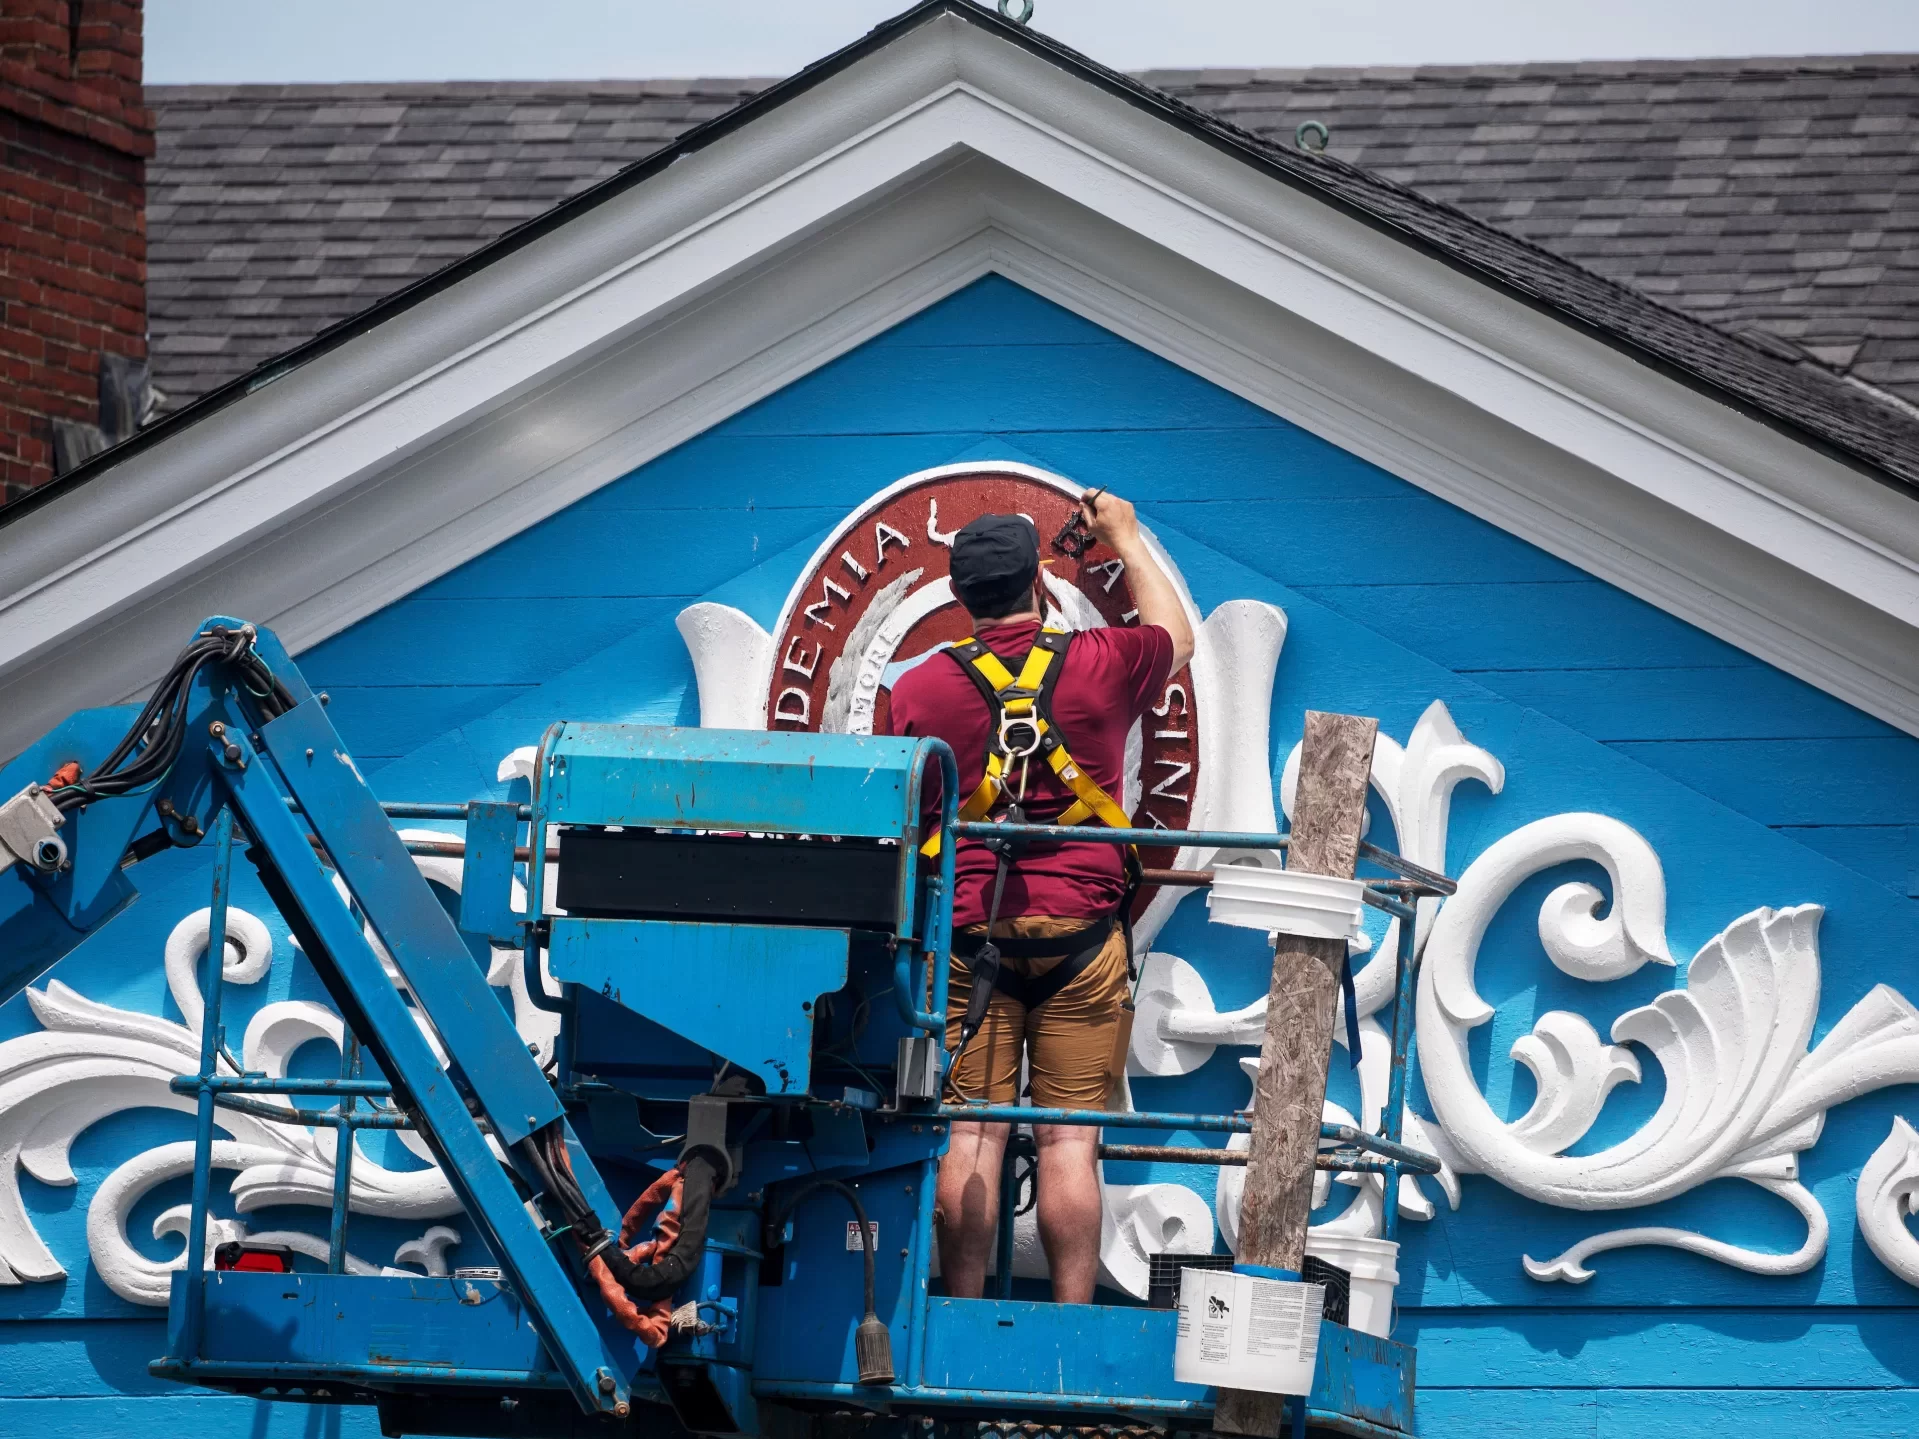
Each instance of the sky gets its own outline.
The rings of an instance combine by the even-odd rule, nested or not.
[[[477,79],[567,79],[785,75],[853,40],[909,0],[478,0],[146,0],[146,79],[151,83],[273,83]],[[1919,51],[1919,0],[1331,0],[1035,0],[1034,26],[1116,68],[1451,64],[1546,60]]]

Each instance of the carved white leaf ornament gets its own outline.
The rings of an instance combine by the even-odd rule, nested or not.
[[[1903,1217],[1919,1213],[1919,1136],[1903,1118],[1895,1118],[1891,1132],[1861,1171],[1856,1192],[1856,1213],[1861,1233],[1880,1262],[1906,1282],[1919,1287],[1919,1239],[1906,1224]]]
[[[1511,1057],[1531,1071],[1538,1092],[1527,1113],[1508,1123],[1494,1114],[1471,1072],[1469,1032],[1494,1016],[1472,983],[1475,959],[1492,920],[1522,882],[1557,865],[1584,859],[1606,868],[1612,898],[1584,881],[1558,886],[1541,905],[1537,930],[1547,961],[1569,975],[1598,984],[1622,978],[1649,964],[1673,965],[1665,934],[1665,878],[1656,853],[1636,831],[1602,814],[1573,813],[1536,821],[1498,840],[1465,870],[1453,899],[1420,905],[1418,1061],[1435,1122],[1407,1111],[1406,1141],[1442,1158],[1439,1186],[1457,1208],[1460,1173],[1479,1173],[1542,1205],[1581,1210],[1629,1209],[1659,1203],[1717,1178],[1741,1178],[1788,1203],[1806,1221],[1806,1240],[1790,1252],[1773,1254],[1664,1225],[1606,1230],[1549,1259],[1522,1261],[1534,1279],[1582,1282],[1592,1276],[1586,1261],[1607,1250],[1647,1244],[1679,1248],[1758,1274],[1797,1274],[1819,1262],[1829,1241],[1828,1217],[1798,1178],[1797,1155],[1816,1141],[1830,1106],[1889,1085],[1919,1081],[1919,1012],[1888,985],[1875,986],[1808,1054],[1820,993],[1817,905],[1751,911],[1703,946],[1679,987],[1619,1017],[1606,1039],[1577,1013],[1549,1011],[1511,1045]],[[1375,753],[1373,784],[1393,817],[1403,853],[1420,863],[1443,868],[1451,790],[1467,778],[1499,791],[1504,773],[1497,760],[1464,739],[1442,704],[1433,704],[1403,748],[1382,735]],[[1158,952],[1147,957],[1135,1024],[1132,1069],[1141,1074],[1188,1074],[1207,1061],[1218,1044],[1259,1045],[1263,1036],[1265,1002],[1220,1014],[1197,968]],[[1890,1270],[1919,1285],[1919,1243],[1902,1222],[1919,1192],[1919,1157],[1901,1120],[1860,1181],[1861,1230]],[[1397,933],[1391,928],[1355,981],[1361,1021],[1363,1121],[1374,1124],[1386,1088],[1390,1043],[1373,1015],[1390,1001]],[[1644,1044],[1664,1070],[1667,1092],[1657,1112],[1629,1138],[1589,1156],[1565,1153],[1587,1136],[1615,1086],[1643,1078],[1633,1043]],[[1375,1178],[1326,1228],[1378,1234],[1381,1205]],[[1222,1175],[1216,1202],[1222,1231],[1231,1234],[1240,1179]],[[1398,1196],[1402,1215],[1424,1219],[1434,1213],[1416,1181],[1406,1178]],[[1281,778],[1281,799],[1289,802],[1297,765],[1296,749]]]
[[[164,942],[163,970],[184,1024],[91,1001],[56,979],[26,997],[44,1031],[0,1042],[0,1286],[60,1279],[67,1271],[47,1248],[26,1209],[17,1178],[22,1168],[46,1185],[70,1187],[77,1183],[68,1155],[78,1134],[110,1114],[141,1108],[192,1112],[195,1102],[170,1090],[171,1078],[198,1070],[203,1000],[196,977],[209,940],[209,912],[204,908],[181,919]],[[234,1172],[230,1193],[240,1214],[279,1204],[330,1208],[334,1179],[335,1134],[222,1109],[216,1110],[215,1169]],[[86,1231],[92,1264],[112,1292],[137,1305],[165,1305],[172,1271],[182,1266],[184,1255],[152,1260],[128,1239],[125,1221],[138,1202],[158,1184],[191,1172],[193,1145],[180,1141],[151,1148],[123,1162],[103,1181],[89,1203]],[[451,1188],[437,1167],[397,1170],[378,1163],[356,1146],[349,1200],[354,1213],[420,1221],[450,1217],[461,1210]],[[282,1078],[292,1054],[311,1039],[340,1044],[344,1029],[337,1014],[315,1002],[283,1001],[262,1006],[247,1025],[239,1059],[247,1069]],[[271,932],[258,917],[237,906],[230,909],[222,978],[227,985],[252,985],[266,977],[276,957]],[[522,1036],[542,1051],[550,1049],[557,1021],[528,1001],[517,952],[496,951],[490,979],[509,988]],[[436,1224],[400,1246],[394,1261],[443,1274],[445,1249],[459,1242],[458,1230]],[[243,1220],[215,1219],[208,1244],[246,1236],[324,1258],[325,1239],[291,1230],[248,1235]],[[458,891],[459,861],[422,856],[417,862],[428,878]],[[185,1236],[186,1209],[175,1205],[154,1221],[154,1237]],[[400,1137],[414,1153],[431,1158],[418,1136],[402,1130]],[[349,1258],[349,1272],[382,1272],[356,1256]],[[293,1099],[260,1095],[262,1103],[292,1109]]]

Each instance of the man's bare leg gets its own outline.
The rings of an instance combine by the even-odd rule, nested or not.
[[[1039,1234],[1048,1259],[1056,1303],[1091,1303],[1098,1275],[1102,1208],[1096,1165],[1100,1130],[1090,1126],[1040,1125],[1034,1129],[1039,1161],[1037,1184]]]
[[[948,1152],[940,1161],[936,1198],[941,1274],[950,1295],[977,1299],[983,1295],[987,1265],[996,1241],[1001,1168],[1009,1133],[1007,1124],[953,1123]]]

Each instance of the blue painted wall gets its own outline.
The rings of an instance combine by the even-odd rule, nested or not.
[[[302,660],[334,693],[342,726],[375,762],[400,755],[699,597],[731,576],[825,529],[879,486],[922,467],[989,453],[1017,454],[1068,476],[1117,480],[1156,520],[1508,699],[1544,714],[1907,895],[1918,883],[1912,829],[1919,821],[1919,741],[1000,279],[986,280],[321,646]]]
[[[1508,764],[1507,791],[1460,790],[1451,828],[1454,873],[1499,835],[1543,814],[1598,808],[1645,832],[1667,865],[1672,950],[1681,960],[1749,908],[1824,902],[1822,1033],[1879,980],[1919,997],[1912,827],[1919,822],[1919,743],[1002,280],[985,280],[309,652],[300,661],[377,785],[392,797],[462,799],[495,788],[495,765],[554,718],[698,722],[689,666],[672,617],[692,599],[725,598],[768,624],[818,536],[882,485],[928,465],[986,457],[1023,460],[1134,497],[1185,573],[1203,612],[1233,597],[1270,599],[1291,618],[1272,718],[1276,760],[1292,746],[1306,706],[1374,712],[1402,740],[1430,701],[1444,698],[1465,734]],[[1827,1424],[1858,1435],[1919,1432],[1918,1295],[1880,1267],[1853,1229],[1853,1180],[1897,1112],[1919,1117],[1919,1093],[1902,1088],[1840,1106],[1801,1170],[1833,1225],[1830,1252],[1808,1275],[1766,1280],[1666,1249],[1601,1255],[1586,1286],[1539,1285],[1518,1264],[1620,1223],[1678,1223],[1757,1247],[1794,1248],[1804,1229],[1778,1202],[1726,1180],[1654,1209],[1602,1217],[1547,1210],[1469,1176],[1461,1210],[1403,1228],[1400,1336],[1419,1339],[1423,1434],[1694,1435],[1725,1423]],[[145,1378],[159,1327],[88,1278],[0,1291],[0,1434],[82,1435],[140,1424],[156,1434],[369,1435],[370,1414],[270,1409],[186,1392]],[[1531,880],[1506,908],[1482,952],[1478,985],[1500,1016],[1474,1036],[1480,1081],[1496,1108],[1518,1115],[1533,1092],[1506,1049],[1547,1008],[1577,1009],[1599,1026],[1682,979],[1664,969],[1601,987],[1563,977],[1540,957],[1531,917],[1568,869]],[[58,978],[90,997],[176,1018],[157,973],[160,942],[204,882],[188,860],[147,878],[141,908],[62,965]],[[29,1210],[56,1253],[80,1275],[86,1202],[100,1179],[174,1120],[150,1113],[111,1120],[82,1136],[71,1190],[21,1180]],[[1189,902],[1158,945],[1200,961],[1222,1009],[1264,992],[1264,951],[1221,936]],[[1141,1105],[1225,1107],[1245,1101],[1235,1053],[1223,1051],[1198,1074],[1136,1086]],[[1645,1083],[1616,1091],[1593,1139],[1621,1138],[1653,1111],[1664,1085],[1649,1056]],[[313,991],[311,976],[287,965],[239,1007]],[[1173,1178],[1211,1196],[1211,1174],[1141,1167],[1115,1178]],[[0,1012],[0,1038],[38,1028],[18,1000]]]

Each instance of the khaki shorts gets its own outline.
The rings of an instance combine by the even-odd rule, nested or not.
[[[1005,1104],[1017,1101],[1022,1056],[1028,1064],[1032,1102],[1041,1108],[1106,1108],[1128,989],[1125,934],[1116,924],[1108,942],[1086,969],[1056,995],[1031,1011],[1007,994],[995,989],[983,1024],[952,1073],[948,1086],[954,1098]],[[995,923],[995,937],[1051,938],[1087,928],[1086,919],[1027,916]],[[954,955],[949,966],[947,1049],[956,1049],[974,978],[965,961]],[[1002,958],[1002,966],[1022,975],[1042,975],[1066,959],[1062,957],[1033,960]]]

